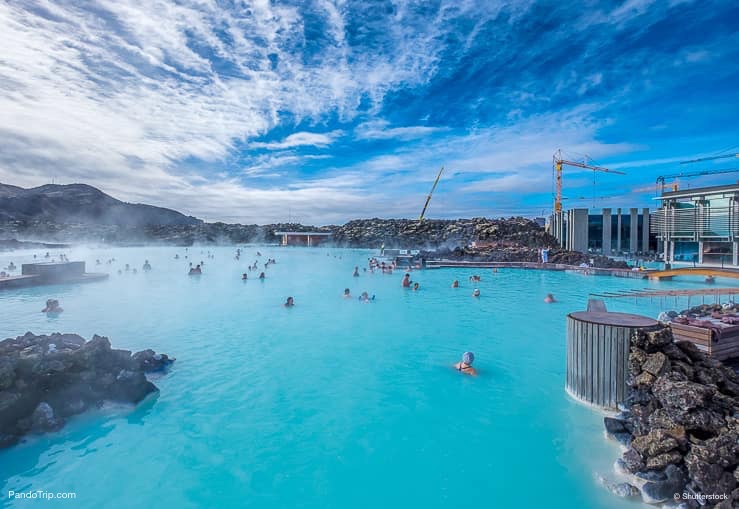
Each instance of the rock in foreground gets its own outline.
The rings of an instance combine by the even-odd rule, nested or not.
[[[629,379],[630,393],[624,412],[615,418],[605,418],[606,431],[609,435],[628,447],[617,463],[617,469],[628,475],[641,486],[641,494],[646,503],[657,503],[678,500],[686,507],[714,507],[725,509],[739,507],[739,379],[732,369],[705,355],[689,342],[674,342],[669,327],[653,332],[637,332],[632,336],[629,360]],[[628,433],[627,440],[622,439],[623,433]]]
[[[147,379],[144,373],[165,370],[175,359],[146,349],[133,355],[130,351],[112,349],[108,338],[95,335],[88,343],[80,336],[73,334],[36,335],[30,333],[0,342],[0,448],[12,445],[27,433],[41,433],[60,429],[68,417],[102,405],[105,401],[135,404],[159,389]]]

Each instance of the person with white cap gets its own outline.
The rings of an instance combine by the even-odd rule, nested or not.
[[[454,365],[455,369],[462,373],[475,376],[477,373],[476,369],[471,366],[474,361],[474,354],[471,352],[464,352],[461,362]]]

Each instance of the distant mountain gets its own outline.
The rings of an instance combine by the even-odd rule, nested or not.
[[[55,223],[76,223],[102,225],[137,226],[156,225],[197,225],[203,221],[191,216],[186,216],[174,210],[143,204],[133,204],[120,201],[91,186],[83,184],[57,185],[50,184],[28,189],[0,183],[0,222],[17,221],[35,221]]]

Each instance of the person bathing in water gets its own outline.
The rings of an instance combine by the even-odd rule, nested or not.
[[[63,309],[59,305],[59,301],[55,299],[48,299],[46,302],[46,307],[42,311],[42,313],[53,314],[57,314],[63,312]]]
[[[481,277],[478,275],[471,275],[469,279],[470,282],[479,282],[481,281]]]
[[[368,292],[364,291],[359,298],[360,302],[368,303],[374,300],[375,298],[374,294],[371,298],[368,293]]]
[[[476,288],[476,289],[473,290],[472,296],[475,297],[480,297],[480,290]]]
[[[190,269],[189,274],[190,275],[198,275],[202,274],[202,270],[200,265],[196,265],[196,267]]]
[[[353,274],[353,277],[359,277],[359,267],[357,266],[355,266]]]
[[[412,283],[410,279],[410,274],[408,273],[406,273],[403,278],[401,284],[403,288],[410,288]]]
[[[259,276],[260,281],[265,279],[265,273],[263,272],[261,272]]]
[[[546,303],[552,303],[556,302],[555,298],[554,297],[551,293],[549,293],[545,296],[544,301]]]
[[[476,369],[471,366],[474,361],[474,354],[471,352],[464,352],[461,362],[456,363],[454,366],[455,369],[462,373],[474,376],[478,375]]]
[[[417,282],[416,281],[413,285],[413,291],[418,291],[420,286],[421,285]]]
[[[349,288],[345,288],[343,296],[343,298],[348,299],[352,298],[351,293],[350,295],[350,290]]]
[[[243,273],[241,279],[245,281],[248,280],[248,276],[247,273]]]
[[[454,280],[451,286],[451,288],[458,288],[459,286],[459,282],[458,280]]]
[[[292,296],[288,296],[290,297],[287,297],[285,304],[284,302],[284,307],[293,307],[294,305],[294,300]]]

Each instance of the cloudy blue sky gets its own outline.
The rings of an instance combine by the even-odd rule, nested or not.
[[[600,165],[627,172],[625,177],[566,169],[565,207],[649,206],[656,176],[681,171],[739,167],[739,159],[687,167],[677,164],[686,158],[739,151],[739,3],[733,1],[628,0],[624,1],[344,1],[100,0],[94,1],[0,0],[0,182],[21,185],[86,182],[124,200],[169,206],[206,219],[248,223],[293,220],[317,224],[339,223],[354,217],[416,217],[441,164],[447,168],[429,209],[429,217],[541,215],[552,206],[552,153],[559,148],[575,160],[587,156]],[[736,181],[739,174],[680,181],[683,186]]]

